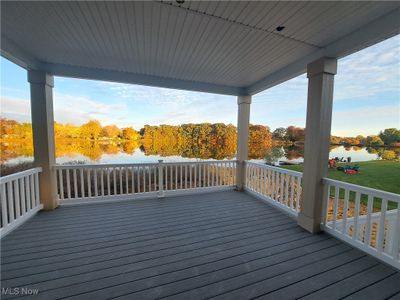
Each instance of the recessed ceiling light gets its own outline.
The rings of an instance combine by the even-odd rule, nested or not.
[[[277,28],[276,26],[276,31],[281,32],[284,28],[285,30],[285,26],[278,26]]]

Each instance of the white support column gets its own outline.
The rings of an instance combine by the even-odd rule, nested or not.
[[[251,96],[238,96],[238,115],[237,138],[237,158],[238,162],[236,178],[237,178],[237,190],[243,190],[245,183],[245,168],[244,163],[248,158],[248,146],[249,128],[250,112]]]
[[[322,218],[323,187],[322,182],[322,178],[327,176],[328,170],[328,166],[332,110],[334,82],[334,76],[337,71],[337,59],[333,58],[321,58],[307,65],[308,89],[307,111],[305,145],[303,183],[303,189],[301,207],[301,211],[298,217],[298,225],[313,233],[319,232]]]
[[[34,152],[35,165],[42,168],[42,172],[40,176],[40,200],[43,205],[45,210],[52,210],[58,206],[56,173],[54,168],[55,162],[54,124],[53,107],[53,96],[52,91],[54,84],[53,76],[42,71],[34,70],[28,70],[28,80],[30,84],[31,96],[31,106]]]

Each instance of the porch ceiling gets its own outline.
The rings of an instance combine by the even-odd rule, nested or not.
[[[55,75],[141,84],[234,95],[253,94],[304,72],[307,64],[321,56],[342,57],[398,33],[400,25],[400,2],[344,2],[340,1],[302,2],[269,2],[187,1],[181,6],[174,1],[152,2],[66,2],[11,2],[1,1],[1,54],[26,68],[43,69]],[[286,26],[282,32],[276,31],[276,26]]]

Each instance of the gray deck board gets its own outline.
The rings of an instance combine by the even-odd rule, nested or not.
[[[186,299],[222,298],[227,299],[247,299],[259,297],[269,299],[338,299],[348,296],[355,299],[368,295],[373,286],[376,290],[386,289],[380,296],[393,297],[400,292],[399,284],[392,284],[400,279],[398,272],[373,258],[325,234],[311,235],[300,228],[292,218],[247,194],[231,191],[204,194],[132,201],[72,206],[64,206],[52,212],[41,212],[1,241],[1,263],[2,287],[26,287],[39,289],[39,299],[153,299],[157,298]]]

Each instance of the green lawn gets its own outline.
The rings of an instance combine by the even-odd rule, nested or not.
[[[378,160],[372,161],[351,163],[351,165],[357,164],[360,166],[359,173],[354,175],[349,175],[337,170],[329,169],[329,178],[341,181],[355,184],[363,186],[400,194],[400,162],[396,161],[389,161]],[[293,166],[280,166],[287,169],[303,172],[303,165],[295,165]],[[346,163],[341,163],[340,165],[346,165]]]

